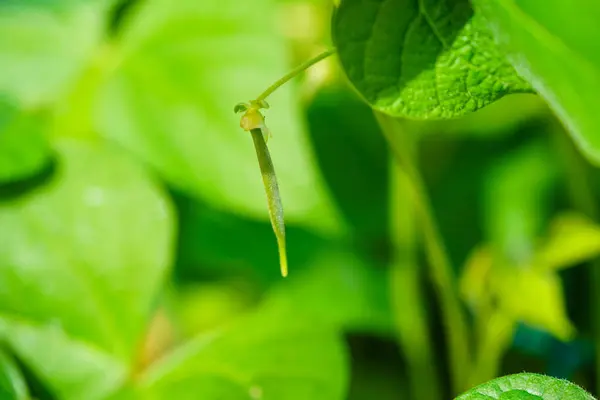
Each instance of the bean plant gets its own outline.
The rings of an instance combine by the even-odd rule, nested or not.
[[[78,400],[195,399],[209,400],[510,399],[593,399],[600,391],[600,233],[599,185],[600,143],[600,3],[590,0],[194,0],[7,0],[0,2],[0,399]]]

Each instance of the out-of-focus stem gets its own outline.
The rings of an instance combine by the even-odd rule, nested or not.
[[[406,174],[395,162],[391,164],[390,200],[390,231],[394,249],[392,262],[390,270],[390,292],[396,326],[398,343],[406,357],[411,398],[427,400],[437,400],[442,398],[439,375],[433,354],[432,340],[428,325],[427,314],[420,277],[421,271],[416,259],[416,225],[414,219],[415,208],[413,202],[408,194],[410,190],[410,183]]]
[[[470,373],[472,360],[470,355],[469,340],[470,335],[466,317],[460,303],[453,271],[432,212],[429,199],[426,193],[421,175],[410,153],[407,141],[410,133],[401,127],[399,121],[376,112],[377,119],[399,166],[406,172],[409,182],[418,218],[418,226],[424,241],[431,277],[439,302],[447,338],[452,389],[455,394],[461,393],[466,387],[468,377]]]
[[[488,312],[478,317],[477,344],[475,358],[468,383],[468,387],[473,387],[488,381],[498,376],[498,372],[501,364],[502,357],[511,344],[515,333],[516,323],[511,318],[504,315],[500,312]]]
[[[566,134],[560,125],[557,122],[554,127],[553,137],[555,141],[557,150],[561,155],[567,174],[566,182],[572,204],[578,209],[596,222],[600,222],[600,211],[596,203],[590,180],[591,166],[585,161]],[[596,394],[600,394],[600,261],[596,260],[590,264],[588,271],[590,278],[591,315],[595,345],[595,368]]]

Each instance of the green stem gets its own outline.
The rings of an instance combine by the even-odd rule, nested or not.
[[[516,329],[516,324],[513,319],[506,316],[499,312],[493,312],[489,306],[489,311],[477,316],[477,342],[476,353],[470,377],[468,383],[468,387],[473,387],[486,382],[498,376],[498,372],[501,364],[502,357],[510,346]]]
[[[293,78],[313,65],[326,58],[334,54],[337,51],[334,49],[330,49],[307,61],[298,66],[281,78],[268,87],[264,92],[257,97],[255,101],[259,102],[262,100],[264,100],[281,86]]]
[[[561,125],[555,122],[553,138],[555,139],[556,147],[562,158],[567,173],[567,177],[566,181],[571,202],[574,206],[596,222],[600,222],[600,211],[596,204],[597,201],[592,189],[590,165],[585,161],[573,144],[571,140],[566,134]],[[600,261],[597,260],[590,263],[588,270],[590,277],[590,287],[592,326],[595,343],[596,393],[600,393]]]
[[[283,209],[276,176],[271,157],[263,136],[263,131],[257,128],[250,131],[252,136],[257,156],[265,190],[267,196],[268,208],[271,223],[277,240],[280,259],[281,276],[286,277],[288,273],[288,269],[286,247],[286,238]]]
[[[465,315],[460,303],[452,268],[435,221],[421,175],[408,151],[405,135],[411,134],[400,127],[397,121],[378,113],[375,114],[396,160],[400,167],[404,169],[409,179],[422,234],[424,240],[432,281],[437,294],[447,336],[452,387],[453,392],[457,394],[468,388],[465,387],[471,368],[471,360],[469,344],[469,330]]]
[[[406,173],[395,164],[391,166],[390,203],[391,239],[394,245],[394,255],[390,270],[390,293],[398,337],[398,343],[406,357],[408,366],[407,372],[410,386],[410,397],[415,399],[430,400],[437,400],[442,398],[439,376],[432,350],[432,340],[428,325],[427,310],[425,304],[421,282],[421,272],[416,259],[416,245],[414,213],[414,204],[406,194],[410,191],[410,184]]]

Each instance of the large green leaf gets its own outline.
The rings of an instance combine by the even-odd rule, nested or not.
[[[4,350],[0,349],[0,399],[7,400],[26,400],[29,398],[27,386],[24,378],[14,361]]]
[[[97,129],[106,137],[114,139],[147,161],[176,186],[207,200],[211,205],[248,216],[267,220],[266,201],[251,137],[239,128],[239,117],[233,113],[233,106],[237,103],[254,97],[286,72],[285,51],[282,41],[273,28],[274,7],[270,0],[243,2],[232,0],[182,0],[174,7],[171,0],[152,0],[144,3],[126,26],[121,43],[122,63],[102,92],[96,117]],[[337,227],[337,220],[315,165],[310,147],[299,120],[298,110],[290,89],[285,87],[273,95],[267,121],[274,135],[269,144],[279,181],[287,221],[330,230]]]
[[[137,351],[137,346],[151,310],[151,303],[170,263],[173,223],[170,205],[161,192],[139,166],[112,148],[97,142],[60,141],[56,146],[58,157],[58,171],[50,183],[22,197],[0,204],[0,241],[3,249],[0,253],[0,334],[38,375],[65,399],[96,398],[122,377]]]
[[[0,77],[0,93],[10,95],[26,106],[34,106],[54,100],[64,93],[77,78],[79,73],[88,61],[100,39],[104,28],[106,2],[98,0],[84,1],[72,1],[59,2],[37,1],[4,1],[0,3],[0,63],[2,70]]]
[[[533,93],[522,93],[504,97],[475,112],[466,115],[460,118],[441,120],[413,121],[410,128],[418,131],[421,136],[426,134],[435,135],[446,134],[453,138],[474,138],[501,139],[510,136],[518,136],[521,130],[527,129],[527,124],[536,119],[540,120],[549,116],[551,112],[542,98]]]
[[[33,175],[41,169],[49,162],[50,150],[44,135],[44,121],[39,117],[20,112],[10,104],[0,101],[0,182],[13,182]]]
[[[203,335],[190,342],[153,367],[141,379],[136,390],[142,399],[154,400],[176,398],[181,400],[204,399],[252,400],[261,399],[296,400],[344,400],[348,377],[346,354],[342,339],[336,331],[283,307],[266,305],[227,329],[217,332]]]
[[[564,399],[575,400],[595,400],[592,396],[576,385],[565,380],[550,377],[536,374],[526,373],[520,373],[522,374],[510,375],[498,378],[476,387],[457,397],[455,400],[484,400],[488,399],[509,400],[560,400]]]
[[[508,51],[509,57],[517,69],[547,101],[573,136],[580,149],[596,163],[600,163],[600,118],[598,114],[598,94],[600,90],[600,52],[598,52],[598,33],[597,22],[600,18],[600,3],[587,0],[576,0],[567,2],[559,0],[473,0],[475,10],[486,17],[495,37]]]
[[[420,119],[456,117],[478,109],[510,93],[530,91],[529,86],[517,76],[512,67],[493,43],[492,36],[479,16],[474,16],[468,0],[343,0],[335,13],[333,21],[333,38],[339,52],[340,61],[349,79],[370,104],[378,110],[392,115]]]

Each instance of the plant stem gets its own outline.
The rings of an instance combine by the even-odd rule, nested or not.
[[[313,65],[326,58],[334,54],[337,51],[334,49],[330,49],[301,64],[271,85],[262,93],[256,98],[256,102],[264,100],[281,86],[293,78]]]
[[[450,371],[453,392],[457,394],[468,388],[465,387],[471,368],[471,359],[469,345],[469,330],[465,315],[459,300],[452,268],[435,221],[432,212],[429,199],[425,191],[423,181],[419,171],[408,151],[406,143],[406,135],[411,134],[400,127],[398,122],[377,112],[376,115],[377,119],[399,165],[407,174],[415,201],[416,209],[425,246],[430,269],[431,278],[439,300],[448,343]]]
[[[497,377],[501,362],[503,356],[512,343],[516,327],[516,323],[511,318],[504,315],[500,312],[490,311],[478,316],[477,343],[476,353],[470,377],[467,386],[474,387]]]
[[[423,296],[421,281],[421,271],[416,259],[416,239],[415,235],[416,225],[414,221],[414,203],[407,194],[410,190],[410,184],[407,174],[394,162],[391,166],[390,193],[390,215],[391,227],[390,231],[392,242],[394,246],[394,254],[390,270],[390,294],[398,338],[398,343],[406,357],[408,366],[408,375],[411,398],[425,400],[437,400],[442,398],[439,376],[432,351],[432,340],[428,325],[427,310]]]
[[[572,204],[595,222],[600,222],[600,210],[598,209],[590,180],[590,167],[580,154],[566,134],[561,125],[556,122],[553,128],[553,138],[555,139],[556,147],[562,158],[567,173],[567,177],[566,181]],[[595,367],[596,393],[600,394],[600,261],[597,260],[590,263],[588,270],[590,277],[590,292],[591,302],[590,313],[592,320],[592,327],[595,344]]]

